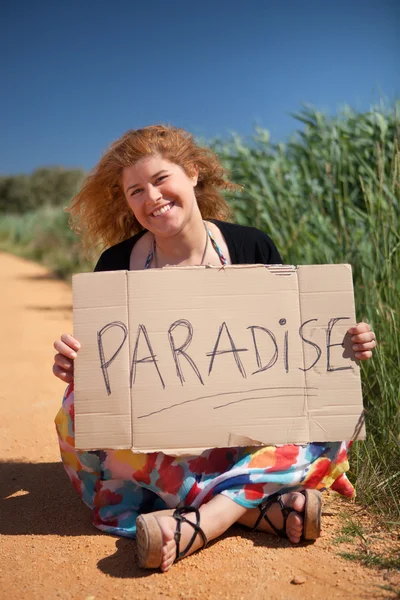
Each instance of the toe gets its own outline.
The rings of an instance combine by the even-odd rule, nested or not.
[[[176,555],[176,545],[174,539],[174,534],[175,520],[171,517],[164,517],[164,516],[157,519],[163,536],[163,543],[161,564],[160,567],[163,572],[167,571],[172,565],[175,559]]]
[[[303,517],[301,513],[296,512],[292,512],[288,517],[286,525],[286,533],[289,539],[293,543],[299,543],[300,539],[303,532]]]
[[[302,493],[298,492],[293,492],[286,495],[284,501],[285,505],[291,508],[298,512],[304,512],[305,506],[305,497]]]
[[[176,546],[175,542],[171,542],[166,549],[165,555],[168,560],[174,560],[176,556]]]
[[[174,543],[168,543],[164,545],[163,550],[161,566],[161,570],[163,571],[167,571],[172,565],[175,559],[176,552]]]

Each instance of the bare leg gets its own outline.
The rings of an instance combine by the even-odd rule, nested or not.
[[[199,510],[200,514],[200,525],[204,532],[208,540],[215,539],[224,533],[231,525],[239,520],[248,510],[227,497],[219,494],[212,498],[208,503],[201,506]],[[176,522],[174,518],[169,516],[158,516],[157,519],[163,535],[163,550],[161,570],[166,572],[172,565],[176,556],[176,544],[174,540],[174,533],[176,529]],[[183,523],[181,529],[182,535],[180,545],[181,550],[185,548],[193,534],[193,529],[190,525]],[[188,556],[201,547],[202,543],[201,535],[197,535],[194,543],[188,554]],[[194,514],[188,513],[185,517],[189,520],[196,522],[196,518]]]
[[[299,543],[303,529],[303,515],[300,513],[304,512],[305,500],[304,495],[298,492],[283,494],[282,499],[285,506],[292,508],[296,511],[289,514],[286,524],[286,533],[289,539],[293,543]],[[278,503],[273,503],[268,512],[268,517],[279,530],[283,527],[284,520]],[[254,508],[246,511],[238,520],[239,523],[248,527],[253,528],[260,513],[258,508]],[[275,535],[277,534],[269,525],[265,519],[261,519],[257,529]]]
[[[226,496],[219,494],[200,507],[200,524],[208,540],[215,539],[224,533],[230,526],[236,522],[252,528],[259,515],[259,508],[248,509],[238,504]],[[293,543],[299,543],[303,529],[303,517],[301,513],[304,511],[305,499],[302,493],[295,492],[282,495],[284,505],[293,508],[296,512],[290,513],[287,519],[286,530],[289,540]],[[166,572],[172,565],[176,556],[176,544],[174,540],[174,535],[176,528],[176,522],[173,517],[165,516],[156,517],[163,535],[164,543],[161,570]],[[278,529],[283,526],[283,518],[279,504],[273,504],[267,514]],[[181,529],[181,537],[180,548],[184,549],[193,535],[193,529],[190,525],[183,523]],[[198,534],[192,546],[187,555],[191,554],[202,546],[202,538]],[[270,528],[267,522],[263,519],[260,523],[258,529],[275,535],[274,530]],[[194,514],[188,513],[185,517],[195,523],[196,519]]]

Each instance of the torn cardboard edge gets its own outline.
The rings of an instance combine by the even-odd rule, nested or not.
[[[121,271],[81,274],[73,276],[74,316],[74,334],[82,344],[75,367],[75,442],[78,449],[132,449],[136,452],[162,451],[175,454],[194,454],[213,447],[334,441],[365,437],[359,370],[345,333],[355,322],[351,267],[347,265],[235,265],[226,267],[175,267],[146,271]]]

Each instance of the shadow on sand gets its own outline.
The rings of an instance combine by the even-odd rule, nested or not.
[[[11,462],[0,462],[0,535],[49,535],[53,534],[71,536],[100,534],[90,522],[90,510],[85,506],[72,486],[64,470],[62,463],[35,463]]]
[[[131,540],[125,538],[121,538],[116,541],[116,549],[115,553],[100,560],[97,566],[104,574],[117,578],[144,578],[153,574],[158,571],[151,569],[147,570],[139,568],[136,556],[135,543]],[[283,548],[292,546],[289,541],[274,537],[261,532],[253,532],[239,525],[234,525],[224,534],[219,538],[209,543],[207,547],[200,552],[206,553],[211,549],[214,544],[218,544],[221,540],[230,538],[241,537],[250,540],[256,546],[275,548],[278,550],[277,557],[277,562],[281,557]],[[309,542],[302,542],[299,546],[309,545]]]
[[[105,535],[93,526],[90,519],[90,512],[73,488],[64,470],[62,463],[27,463],[18,461],[0,462],[0,535],[56,535],[60,536]],[[125,538],[116,538],[115,553],[98,561],[97,567],[103,573],[116,578],[145,578],[153,574],[155,570],[144,570],[139,568],[136,558],[135,541]],[[258,532],[254,532],[235,524],[220,539],[240,536],[251,540],[254,545],[279,548],[290,546],[290,542]],[[219,540],[209,543],[210,547]]]
[[[53,280],[60,281],[64,280],[56,273],[51,271],[46,272],[48,273],[32,274],[26,274],[20,275],[17,277],[19,280],[34,281],[51,281]]]

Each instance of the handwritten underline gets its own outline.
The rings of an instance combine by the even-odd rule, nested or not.
[[[285,387],[279,386],[281,387],[267,387],[227,392],[222,392],[217,394],[207,395],[192,399],[173,404],[167,407],[138,416],[137,419],[147,418],[148,417],[157,414],[191,403],[206,399],[235,394],[245,394],[255,392],[274,390],[301,390],[304,392],[308,390],[318,390],[318,388],[312,387],[306,388],[302,386]],[[247,400],[264,398],[266,396],[262,396],[257,398],[252,397],[238,400],[214,407],[212,408],[217,409],[222,408],[231,404],[243,402]],[[273,395],[266,398],[281,397],[289,397],[298,396],[301,394],[284,394],[279,396]],[[307,396],[311,396],[311,394],[307,394]],[[316,394],[312,394],[312,396],[316,396]]]

